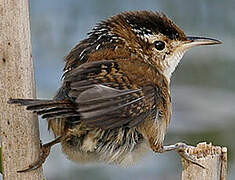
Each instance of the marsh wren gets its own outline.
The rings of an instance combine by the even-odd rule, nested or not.
[[[55,140],[42,146],[40,159],[36,162],[20,172],[28,171],[36,168],[42,165],[49,153],[51,146],[57,143],[61,143],[62,151],[66,154],[68,158],[74,161],[83,163],[92,162],[103,162],[111,164],[119,164],[123,166],[131,165],[146,152],[151,149],[155,152],[159,153],[172,150],[176,150],[181,156],[193,163],[198,164],[187,153],[184,149],[188,146],[183,143],[177,143],[174,145],[164,146],[163,141],[170,121],[171,113],[170,79],[176,67],[186,51],[192,47],[202,45],[220,44],[220,41],[213,39],[201,37],[187,37],[182,30],[163,14],[147,11],[137,11],[135,12],[127,12],[121,13],[97,24],[89,34],[88,32],[88,37],[75,46],[65,58],[66,65],[65,65],[62,85],[55,96],[53,100],[29,99],[10,99],[9,103],[19,104],[25,106],[30,110],[48,120],[49,129],[51,129],[56,137]]]

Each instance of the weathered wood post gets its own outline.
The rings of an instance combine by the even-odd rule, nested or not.
[[[39,137],[38,122],[36,116],[25,110],[25,108],[7,104],[8,98],[31,98],[35,97],[34,75],[32,58],[32,54],[30,34],[29,11],[29,4],[28,0],[0,0],[0,81],[0,127],[1,133],[2,155],[3,179],[6,180],[43,180],[42,169],[40,168],[34,171],[25,173],[17,173],[17,170],[23,169],[36,160],[39,156]]]
[[[182,160],[183,169],[182,174],[182,180],[226,180],[227,172],[227,148],[224,147],[222,148],[218,146],[213,146],[212,144],[200,143],[196,146],[198,147],[190,148],[188,150],[189,154],[193,156],[198,160],[196,161],[205,167],[205,169],[191,163],[189,163],[184,160]]]

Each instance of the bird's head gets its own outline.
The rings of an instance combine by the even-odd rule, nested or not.
[[[203,45],[221,44],[220,41],[213,39],[201,37],[187,37],[182,30],[163,14],[149,11],[135,11],[133,12],[125,12],[111,17],[101,22],[89,33],[89,37],[80,43],[81,45],[86,44],[85,46],[78,46],[80,54],[79,55],[80,61],[86,60],[88,54],[101,50],[112,48],[114,50],[119,47],[123,48],[129,52],[134,56],[138,56],[144,61],[152,66],[165,75],[169,82],[172,73],[173,73],[176,67],[186,51],[192,47]]]

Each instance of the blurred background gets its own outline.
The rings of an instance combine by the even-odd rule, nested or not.
[[[171,144],[181,141],[194,145],[203,141],[212,142],[216,145],[226,146],[229,151],[228,155],[229,161],[229,179],[235,179],[235,143],[234,139],[235,133],[235,55],[234,51],[235,43],[235,2],[231,0],[224,1],[218,0],[211,1],[207,0],[188,1],[188,0],[109,0],[41,0],[39,1],[31,1],[30,8],[33,51],[37,96],[40,98],[52,98],[59,86],[60,86],[64,63],[63,58],[75,44],[87,36],[86,34],[97,22],[122,11],[137,10],[146,10],[159,11],[163,12],[185,31],[186,35],[192,35],[216,38],[224,42],[222,45],[210,47],[201,47],[195,48],[186,54],[174,74],[171,85],[173,106],[173,114],[168,133],[166,137],[165,144]],[[136,180],[175,180],[180,179],[181,168],[180,159],[175,152],[170,152],[162,154],[155,154],[151,152],[136,165],[126,169],[114,166],[100,165],[83,165],[75,164],[67,159],[61,152],[59,144],[51,150],[52,152],[44,165],[44,172],[46,180],[88,180],[92,179],[101,180],[117,180],[121,179]],[[52,133],[49,134],[47,130],[47,122],[40,120],[40,130],[42,142],[47,142],[53,139]]]

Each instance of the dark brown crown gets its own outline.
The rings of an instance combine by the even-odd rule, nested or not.
[[[145,35],[149,35],[156,34],[160,33],[173,40],[174,39],[183,40],[187,39],[183,31],[178,27],[169,19],[162,13],[155,12],[149,11],[135,11],[133,12],[124,12],[112,17],[98,25],[105,25],[112,28],[116,23],[116,25],[120,25],[123,27],[125,27],[124,23],[125,24],[131,28],[135,33]]]

